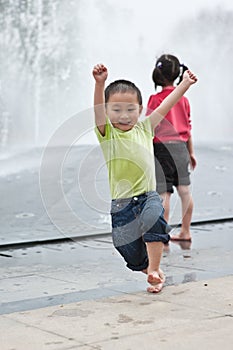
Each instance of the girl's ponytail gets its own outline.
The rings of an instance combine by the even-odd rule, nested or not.
[[[152,74],[152,79],[154,83],[155,91],[157,88],[157,86],[163,86],[165,81],[162,71],[162,67],[163,65],[161,61],[159,61],[157,62]]]
[[[188,67],[186,65],[182,64],[180,64],[180,71],[179,80],[177,84],[178,86],[180,84],[183,78],[183,75],[186,70],[188,70]]]

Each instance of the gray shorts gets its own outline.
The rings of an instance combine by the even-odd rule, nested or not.
[[[185,142],[180,142],[178,143],[164,143],[166,144],[158,143],[154,143],[155,167],[156,177],[156,181],[157,185],[156,189],[159,194],[167,192],[173,193],[174,191],[173,186],[178,187],[176,186],[182,185],[186,186],[190,185],[190,174],[189,169],[190,159],[188,150]]]

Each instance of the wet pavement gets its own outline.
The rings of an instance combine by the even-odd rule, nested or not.
[[[101,298],[123,294],[131,294],[146,290],[147,283],[143,274],[128,270],[123,261],[113,247],[110,235],[103,237],[81,239],[59,244],[45,244],[37,246],[5,250],[1,250],[0,255],[1,266],[0,273],[1,312],[2,314],[68,303]],[[195,226],[192,231],[193,237],[193,242],[171,243],[165,247],[161,266],[167,276],[166,285],[175,285],[188,282],[205,280],[224,276],[233,275],[232,263],[233,259],[233,221],[219,224],[212,224]]]
[[[0,207],[1,211],[0,224],[0,246],[23,242],[40,242],[57,239],[63,240],[69,237],[83,237],[110,232],[110,218],[109,213],[110,201],[106,168],[99,145],[71,147],[71,149],[55,148],[45,154],[43,149],[36,149],[16,155],[10,158],[1,160],[0,181],[1,202]],[[192,182],[191,188],[194,200],[194,205],[193,223],[206,222],[214,220],[233,218],[233,187],[231,186],[233,169],[233,145],[224,145],[220,146],[196,146],[196,155],[198,162],[198,166],[191,176]],[[173,194],[171,205],[171,224],[176,225],[180,223],[180,204],[176,194]]]

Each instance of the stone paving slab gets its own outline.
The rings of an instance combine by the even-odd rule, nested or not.
[[[182,350],[193,349],[231,350],[233,339],[232,329],[233,325],[233,275],[222,278],[196,282],[167,287],[159,294],[151,294],[144,292],[128,294],[96,300],[91,300],[15,313],[0,316],[1,338],[1,350],[10,350],[14,349],[21,350],[33,349],[46,350],[87,349],[110,350],[114,349],[129,350],[133,349],[138,350],[158,349],[165,350],[176,349]]]

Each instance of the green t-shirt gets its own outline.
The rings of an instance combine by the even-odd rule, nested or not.
[[[156,187],[153,142],[152,142],[154,135],[151,127],[150,118],[146,118],[143,122],[139,122],[130,130],[125,132],[113,127],[113,126],[107,117],[105,129],[105,136],[101,135],[97,127],[95,129],[96,134],[101,145],[107,166],[112,199],[123,198],[130,198],[144,193],[150,191],[154,191]]]

